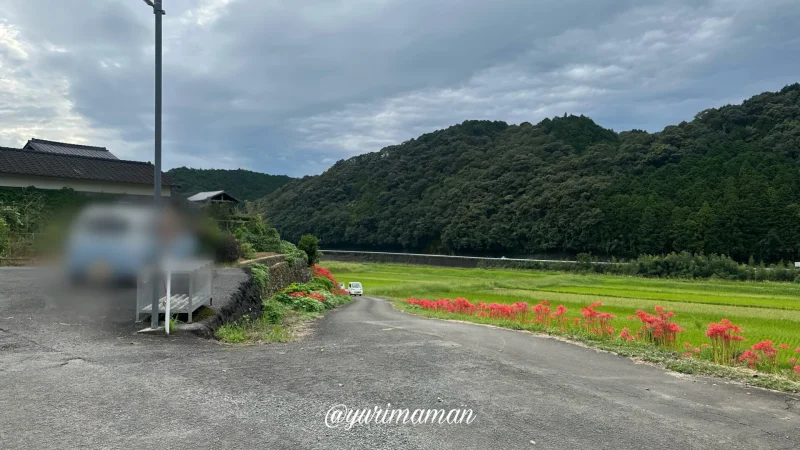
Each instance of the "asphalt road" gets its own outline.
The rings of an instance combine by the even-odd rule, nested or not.
[[[800,398],[732,384],[713,379],[681,376],[619,357],[559,341],[508,330],[415,317],[398,312],[385,300],[363,297],[314,323],[308,337],[292,343],[239,347],[188,337],[168,338],[137,335],[128,306],[133,292],[124,292],[109,300],[98,294],[87,301],[88,307],[60,302],[57,288],[38,285],[42,277],[35,269],[0,269],[0,448],[257,448],[280,449],[320,448],[453,449],[607,448],[611,449],[688,448],[800,449]],[[351,408],[385,407],[388,402],[395,408],[472,408],[475,419],[471,424],[449,425],[373,424],[346,429],[325,427],[325,415],[332,405],[344,404]]]

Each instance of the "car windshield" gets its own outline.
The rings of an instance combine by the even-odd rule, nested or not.
[[[111,215],[104,215],[91,218],[83,224],[83,228],[88,232],[95,234],[121,234],[125,232],[129,229],[129,222],[123,218]]]
[[[361,283],[357,282],[354,282],[349,285],[353,288],[362,288]]]

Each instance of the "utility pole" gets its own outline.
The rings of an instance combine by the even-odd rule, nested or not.
[[[159,302],[160,268],[162,260],[161,229],[162,188],[161,183],[161,154],[162,132],[162,16],[166,14],[162,7],[162,0],[144,0],[153,10],[155,18],[155,126],[154,191],[154,214],[156,222],[155,233],[156,243],[154,269],[151,280],[153,284],[153,295],[151,307],[151,330],[159,327]]]

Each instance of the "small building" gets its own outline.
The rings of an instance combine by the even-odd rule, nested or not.
[[[242,202],[221,190],[218,191],[200,192],[187,198],[187,201],[197,204],[205,205],[215,203],[225,203],[233,205],[237,205]]]
[[[153,196],[155,170],[154,166],[146,162],[120,160],[105,148],[62,143],[32,139],[21,149],[0,147],[0,186],[9,187],[33,187],[41,189],[56,189],[69,188],[77,192],[116,194],[139,196]],[[162,171],[162,195],[168,197],[175,185]]]

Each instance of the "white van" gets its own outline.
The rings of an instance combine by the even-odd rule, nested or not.
[[[361,283],[359,282],[350,282],[348,287],[348,291],[351,296],[362,296],[363,294],[363,288]]]

